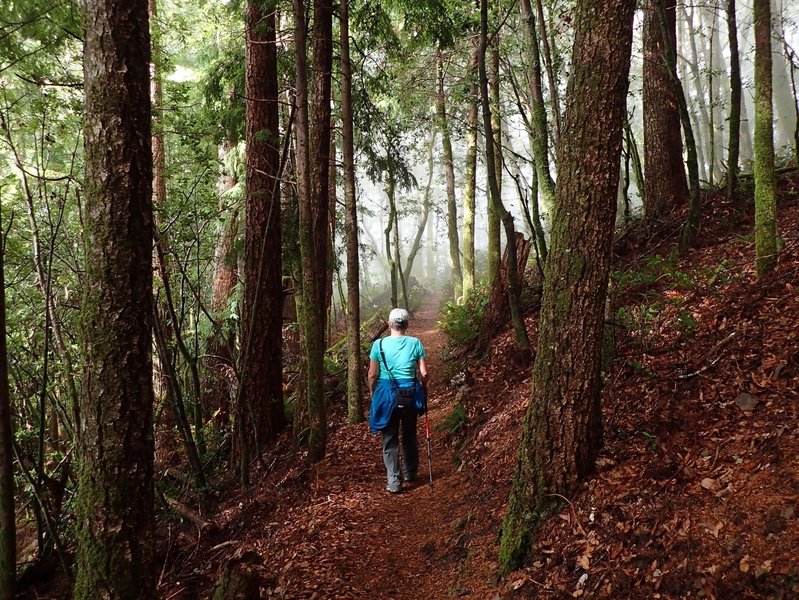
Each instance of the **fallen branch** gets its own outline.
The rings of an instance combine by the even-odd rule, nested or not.
[[[722,356],[720,354],[708,364],[696,371],[695,372],[687,373],[677,376],[676,379],[685,380],[700,375],[713,367],[721,360]],[[713,354],[717,353],[724,346],[732,340],[737,335],[737,331],[734,331],[718,343],[703,357],[706,358]]]
[[[163,495],[164,500],[171,509],[187,520],[196,525],[200,532],[208,532],[217,530],[217,525],[212,521],[207,520],[185,505],[177,500],[165,495]]]

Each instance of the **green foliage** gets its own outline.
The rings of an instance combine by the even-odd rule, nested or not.
[[[475,287],[468,299],[462,305],[449,300],[441,309],[441,318],[438,322],[439,328],[444,332],[452,346],[458,346],[475,341],[479,334],[480,326],[488,300],[490,291],[485,282]]]
[[[686,310],[681,310],[679,314],[676,327],[681,337],[688,338],[692,336],[695,330],[696,325],[696,321],[691,313]]]
[[[445,432],[457,437],[464,432],[468,423],[468,416],[465,409],[461,403],[457,401],[454,405],[451,411],[435,428],[439,431]]]
[[[652,348],[653,342],[651,336],[655,322],[664,307],[658,302],[650,304],[632,305],[619,308],[616,313],[616,321],[630,331],[634,337],[638,339],[643,349],[648,350]]]

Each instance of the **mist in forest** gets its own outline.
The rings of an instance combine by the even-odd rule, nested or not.
[[[678,47],[678,74],[685,90],[698,147],[700,179],[704,186],[721,185],[725,174],[729,129],[727,125],[730,90],[729,79],[729,47],[724,10],[720,3],[705,2],[693,4],[679,3],[677,15]],[[796,3],[772,0],[774,23],[772,47],[773,68],[774,136],[776,153],[784,162],[790,157],[796,125],[795,83],[791,78],[790,57],[799,67],[799,7]],[[362,255],[362,293],[365,299],[378,297],[388,284],[388,265],[385,252],[386,195],[381,183],[371,182],[362,167],[358,174]],[[529,202],[533,170],[529,137],[523,121],[509,100],[503,97],[502,142],[503,161],[502,200],[527,238],[531,235],[522,213],[522,202]],[[439,136],[433,149],[433,169],[430,192],[433,210],[412,273],[416,279],[433,287],[447,285],[451,272],[447,238],[445,177]],[[739,2],[736,10],[743,89],[740,158],[743,173],[751,172],[753,159],[754,101],[753,62],[755,58],[751,3]],[[414,188],[397,194],[401,246],[400,253],[404,260],[417,229],[425,184],[430,176],[424,139],[409,140],[413,148],[411,168],[416,182]],[[636,13],[628,106],[629,118],[638,148],[643,149],[642,71],[643,67],[642,14]],[[484,268],[487,245],[487,187],[481,135],[478,135],[478,152],[475,233],[478,278]],[[635,179],[628,181],[629,206],[631,217],[641,216],[641,203]],[[460,200],[464,185],[463,161],[455,160],[456,194]],[[463,136],[452,136],[454,157],[463,157],[466,148]],[[548,231],[550,208],[539,201],[543,227]],[[621,196],[622,180],[617,216],[622,217],[625,202]],[[340,262],[344,262],[344,247],[340,243],[337,247]],[[550,162],[552,174],[557,177],[555,155]],[[565,97],[566,77],[561,79],[561,97]],[[463,214],[458,214],[460,232]]]

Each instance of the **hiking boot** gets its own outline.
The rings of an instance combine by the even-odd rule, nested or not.
[[[387,485],[385,489],[390,493],[392,494],[396,494],[401,493],[402,489],[401,485],[394,486],[388,485]]]
[[[405,473],[403,476],[403,480],[406,482],[413,482],[416,478],[416,472],[413,472],[409,473]]]

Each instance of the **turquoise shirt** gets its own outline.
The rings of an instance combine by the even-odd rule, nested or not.
[[[404,336],[389,336],[382,338],[383,342],[382,346],[386,362],[396,380],[415,379],[418,360],[426,358],[425,351],[421,342],[417,337]],[[380,367],[380,379],[391,379],[380,353],[380,338],[373,343],[369,356],[371,360],[377,361]]]

